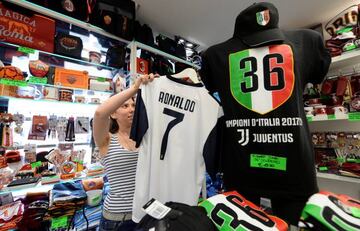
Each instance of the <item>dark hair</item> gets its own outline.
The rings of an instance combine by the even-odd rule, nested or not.
[[[113,119],[110,115],[110,123],[109,132],[113,134],[117,133],[119,129],[119,126],[116,119]],[[135,101],[135,98],[133,97],[130,98],[134,101]]]
[[[111,116],[110,118],[110,127],[109,129],[110,133],[114,134],[118,132],[119,128],[119,126],[115,118],[114,120]]]

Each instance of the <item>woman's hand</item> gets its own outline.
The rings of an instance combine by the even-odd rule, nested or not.
[[[146,75],[142,75],[136,79],[134,85],[135,89],[139,89],[140,85],[142,84],[146,84],[153,81],[154,79],[155,78],[159,76],[160,75],[155,75],[151,73],[151,74]]]

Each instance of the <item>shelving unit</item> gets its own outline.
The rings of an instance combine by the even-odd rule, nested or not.
[[[336,132],[340,131],[349,132],[360,132],[360,112],[352,112],[345,115],[337,116],[316,116],[308,118],[309,126],[311,132]],[[352,177],[337,175],[328,173],[318,172],[317,177],[320,190],[328,190],[337,193],[346,194],[355,198],[360,199],[360,179]],[[340,74],[353,74],[355,69],[359,72],[360,64],[360,49],[356,49],[342,54],[341,56],[333,57],[327,77],[336,76]]]
[[[60,13],[56,12],[35,4],[28,2],[24,0],[4,0],[10,2],[23,7],[34,11],[40,14],[42,14],[58,20],[60,20],[87,30],[124,43],[131,49],[130,60],[130,76],[135,79],[136,75],[136,54],[137,49],[143,49],[148,51],[162,56],[172,60],[178,62],[184,63],[196,69],[200,69],[199,66],[187,61],[159,50],[147,45],[134,41],[130,41],[123,39],[108,32],[96,26],[90,24],[67,16]]]
[[[130,41],[124,39],[114,35],[98,27],[82,21],[76,19],[62,14],[44,7],[32,3],[25,0],[6,0],[4,1],[10,2],[28,9],[43,15],[71,24],[79,27],[85,29],[112,39],[120,41],[126,44],[130,44]]]
[[[169,59],[175,62],[179,62],[184,63],[196,69],[200,69],[200,67],[192,63],[154,48],[138,42],[125,40],[106,31],[96,26],[81,21],[24,0],[3,0],[17,5],[57,20],[68,23],[86,30],[96,35],[104,36],[107,38],[115,40],[125,44],[131,50],[130,57],[130,75],[132,80],[137,77],[136,70],[136,61],[138,49],[142,49]],[[95,110],[98,104],[94,104],[74,103],[62,101],[48,100],[38,100],[10,97],[4,96],[0,97],[8,100],[9,107],[13,108],[9,113],[15,113],[30,112],[30,116],[44,114],[51,115],[49,114],[72,116],[78,115],[83,116],[90,116]],[[101,64],[97,64],[86,61],[88,60],[77,59],[57,54],[42,51],[29,48],[24,48],[31,52],[27,55],[30,60],[37,60],[39,56],[47,56],[56,57],[68,62],[84,66],[86,70],[100,68],[111,72],[118,69]],[[22,195],[30,190],[33,191],[46,191],[52,188],[52,185],[42,185],[39,182],[35,187],[20,189],[8,189],[0,190],[0,194],[4,192],[11,191],[15,196]],[[78,92],[82,91],[89,95],[94,94],[102,94],[109,98],[111,92],[106,92],[66,87],[56,85],[44,84],[40,85],[61,88],[71,89]],[[50,140],[46,141],[36,141],[38,148],[53,148],[56,144]],[[0,48],[5,47],[8,49],[18,50],[23,47],[18,45],[6,42],[0,42]],[[73,145],[80,146],[89,144],[89,140],[87,136],[83,139],[77,140]],[[37,84],[39,83],[31,83],[23,82],[24,86]],[[29,123],[23,128],[28,131],[31,128]],[[17,148],[23,148],[22,143]],[[29,122],[29,117],[25,120]],[[0,84],[6,84],[6,82]]]

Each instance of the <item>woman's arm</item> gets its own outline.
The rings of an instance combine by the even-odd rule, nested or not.
[[[95,112],[93,122],[93,134],[95,143],[99,148],[107,145],[108,141],[110,121],[110,115],[120,107],[124,103],[133,96],[135,95],[141,84],[146,84],[154,79],[153,73],[148,75],[144,75],[137,78],[133,86],[111,97],[104,102],[100,105],[98,107]]]

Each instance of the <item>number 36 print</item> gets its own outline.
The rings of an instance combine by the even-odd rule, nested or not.
[[[257,48],[240,51],[229,55],[230,79],[230,83],[231,93],[238,103],[248,109],[261,114],[265,114],[274,110],[286,102],[292,94],[295,82],[293,54],[291,47],[288,45],[275,45],[271,46]]]

